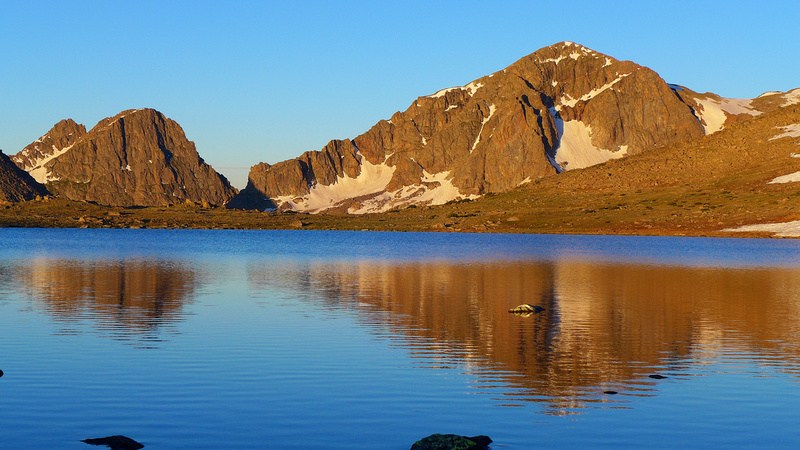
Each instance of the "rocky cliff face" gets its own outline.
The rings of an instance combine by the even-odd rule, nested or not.
[[[151,108],[126,111],[101,121],[86,134],[84,127],[70,120],[59,122],[50,132],[15,155],[14,161],[40,181],[55,195],[75,200],[93,201],[101,204],[123,206],[162,206],[189,200],[224,206],[236,193],[227,180],[205,163],[177,123]]]
[[[655,147],[693,139],[715,130],[707,125],[717,112],[710,113],[704,123],[703,111],[722,110],[698,101],[701,95],[667,84],[652,70],[628,61],[620,61],[573,43],[565,42],[538,50],[500,71],[467,84],[418,98],[408,109],[376,124],[369,131],[350,140],[332,140],[323,150],[308,152],[300,157],[272,165],[261,163],[251,168],[248,186],[231,205],[237,207],[261,207],[272,205],[285,209],[313,212],[378,212],[414,204],[434,204],[508,190],[535,179],[562,171],[586,167]]]
[[[28,173],[21,169],[6,155],[0,150],[0,201],[11,202],[16,202],[33,199],[39,196],[49,195],[47,189],[31,177]]]

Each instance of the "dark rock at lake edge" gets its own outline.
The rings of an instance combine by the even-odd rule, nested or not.
[[[116,435],[100,438],[91,438],[82,440],[82,442],[93,445],[105,445],[114,450],[137,450],[145,447],[144,445],[134,440],[122,435]]]
[[[488,446],[492,441],[488,436],[478,435],[480,436],[469,437],[451,434],[439,434],[437,433],[424,438],[416,442],[412,445],[411,450],[485,450],[489,448]]]

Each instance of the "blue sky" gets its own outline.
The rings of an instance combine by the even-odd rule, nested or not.
[[[324,146],[329,140],[355,137],[399,110],[405,110],[416,97],[468,82],[501,69],[537,49],[568,39],[619,59],[630,60],[654,69],[668,82],[735,98],[750,98],[771,90],[786,91],[800,86],[800,42],[797,36],[800,1],[726,2],[583,1],[429,2],[320,1],[254,2],[190,1],[4,1],[0,6],[0,150],[13,155],[66,117],[92,128],[101,119],[130,108],[153,107],[179,123],[205,159],[241,189],[249,167],[259,162],[275,163]]]

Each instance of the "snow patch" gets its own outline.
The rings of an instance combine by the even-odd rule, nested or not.
[[[438,98],[443,96],[447,93],[454,90],[459,89],[463,89],[460,87],[453,87],[449,88],[443,89],[429,96],[429,98]]]
[[[786,92],[784,104],[781,106],[787,106],[795,104],[800,103],[800,88],[799,88]]]
[[[721,231],[736,232],[769,232],[782,237],[800,237],[800,221],[791,221],[791,222],[759,224],[741,226],[736,228],[730,228],[724,229]]]
[[[556,64],[557,65],[561,60],[565,59],[565,57],[561,55],[556,58],[551,58],[538,61],[541,63],[552,62]]]
[[[704,127],[706,135],[712,134],[722,130],[727,119],[728,115],[748,114],[754,116],[762,113],[751,106],[752,99],[709,98],[695,99],[702,106],[702,110],[694,110],[701,122],[705,122]]]
[[[782,138],[791,137],[800,137],[800,124],[792,124],[781,127],[777,127],[781,130],[784,130],[784,133],[776,135],[768,140],[774,140]],[[791,155],[794,157],[794,154]]]
[[[310,193],[298,198],[291,196],[280,196],[275,199],[280,203],[287,203],[292,210],[313,213],[321,211],[335,206],[339,203],[352,198],[378,193],[384,190],[391,180],[396,168],[385,163],[373,164],[359,154],[361,161],[361,172],[355,179],[348,176],[340,177],[331,185],[324,185],[316,184],[310,189]]]
[[[474,81],[462,87],[454,87],[443,89],[431,95],[427,96],[429,98],[439,98],[445,95],[449,92],[455,90],[467,90],[472,97],[476,91],[485,85],[476,81]]]
[[[591,141],[591,128],[580,121],[574,120],[565,122],[557,118],[557,125],[560,138],[555,159],[559,166],[565,170],[584,168],[603,163],[609,160],[621,158],[627,154],[628,146],[621,146],[618,151],[614,152],[594,146]],[[559,127],[558,122],[562,122]]]
[[[566,106],[573,107],[580,101],[587,101],[593,98],[606,90],[610,89],[617,83],[630,74],[630,73],[621,75],[614,80],[598,88],[592,89],[589,93],[585,94],[578,99],[573,99],[570,95],[565,95],[561,100],[561,104]]]
[[[453,200],[464,199],[474,199],[480,197],[476,195],[463,196],[449,179],[449,171],[432,174],[424,170],[419,184],[404,187],[394,191],[383,193],[365,201],[357,208],[349,208],[348,213],[354,214],[377,213],[389,211],[394,208],[406,206],[413,204],[441,205]],[[439,183],[437,187],[430,187],[429,184]]]
[[[517,186],[521,186],[530,183],[532,181],[530,177],[526,177],[525,179],[520,182]]]
[[[778,184],[794,182],[800,181],[800,171],[789,174],[777,177],[769,182],[767,184]]]
[[[458,106],[457,104],[454,104],[450,105],[444,110],[445,112],[454,109],[458,108]]]
[[[483,130],[485,125],[490,119],[496,110],[495,104],[489,105],[489,113],[482,121],[481,127],[477,136],[470,150],[470,154],[475,150],[481,138],[481,134]]]
[[[468,91],[470,96],[473,96],[477,90],[484,86],[482,83],[476,82],[472,82],[462,88]]]
[[[74,144],[59,150],[54,145],[53,148],[54,152],[47,156],[33,160],[30,166],[26,166],[25,168],[34,179],[38,182],[44,184],[51,181],[57,181],[61,179],[51,175],[51,171],[49,167],[46,167],[46,164],[58,157],[64,154],[72,148]]]

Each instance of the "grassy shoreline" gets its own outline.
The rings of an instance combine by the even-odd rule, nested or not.
[[[722,230],[748,224],[753,212],[749,208],[740,214],[730,213],[739,206],[710,208],[707,203],[682,204],[671,201],[657,201],[639,196],[623,194],[588,198],[577,196],[571,201],[558,195],[545,199],[535,199],[521,189],[508,193],[488,196],[480,200],[450,203],[446,205],[417,207],[377,214],[354,215],[312,214],[247,211],[222,208],[205,208],[192,204],[182,204],[165,207],[115,207],[58,199],[43,199],[0,206],[0,227],[63,228],[218,229],[301,229],[324,230],[462,232],[563,234],[738,237],[774,237],[770,232],[731,232]],[[758,211],[765,222],[778,222],[798,219],[790,211]]]

